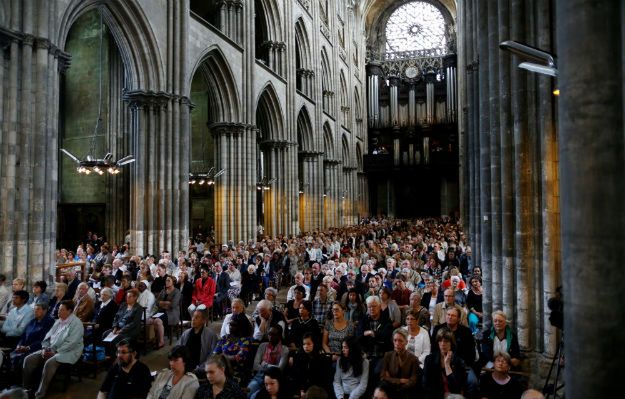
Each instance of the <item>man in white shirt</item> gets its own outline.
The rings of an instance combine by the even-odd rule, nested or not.
[[[140,294],[137,300],[140,306],[141,306],[147,309],[145,315],[148,320],[151,318],[155,301],[155,295],[148,289],[149,283],[146,279],[139,282],[138,287]]]

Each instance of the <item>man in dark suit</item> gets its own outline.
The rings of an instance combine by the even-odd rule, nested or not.
[[[108,330],[111,329],[113,321],[119,307],[113,299],[113,291],[109,288],[103,288],[100,293],[101,300],[96,303],[94,310],[93,323],[96,323],[92,336],[95,342],[101,341],[103,333]]]

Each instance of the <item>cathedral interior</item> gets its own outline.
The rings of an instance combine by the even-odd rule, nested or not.
[[[625,280],[625,216],[624,41],[625,5],[618,1],[552,0],[2,0],[0,6],[0,273],[30,281],[53,280],[56,248],[70,247],[88,230],[103,231],[110,241],[122,243],[129,233],[133,253],[143,255],[185,249],[194,231],[211,227],[217,244],[255,240],[259,231],[268,236],[286,236],[356,224],[364,217],[414,218],[449,215],[460,219],[476,263],[482,266],[485,314],[501,308],[509,315],[535,379],[543,378],[563,341],[567,398],[607,397],[621,372],[625,351],[625,296],[618,284]],[[548,302],[562,285],[565,321],[563,330],[551,326]]]

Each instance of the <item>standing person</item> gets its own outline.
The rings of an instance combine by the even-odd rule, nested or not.
[[[356,338],[352,337],[348,337],[342,341],[341,355],[337,362],[333,385],[336,399],[341,399],[349,397],[349,399],[359,399],[363,397],[367,389],[369,370],[369,363],[367,359],[363,357],[361,349]]]
[[[189,356],[187,348],[181,345],[177,345],[172,348],[168,354],[169,368],[159,371],[156,376],[146,399],[193,399],[199,386],[199,382],[195,374],[188,372],[187,367]]]
[[[137,359],[137,354],[136,349],[129,340],[122,340],[117,345],[117,360],[109,370],[100,388],[97,399],[127,399],[142,398],[146,397],[151,387],[152,379],[150,371],[148,367]]]
[[[70,364],[75,364],[81,356],[83,349],[83,336],[84,328],[81,321],[73,314],[74,304],[70,299],[61,302],[58,313],[59,318],[47,334],[42,342],[42,349],[29,355],[24,359],[23,374],[24,388],[31,389],[38,385],[34,398],[39,399],[45,397],[49,384],[61,363]],[[36,373],[43,366],[40,380]]]
[[[246,399],[246,396],[232,376],[232,371],[228,360],[224,355],[218,354],[214,354],[209,357],[206,363],[205,370],[207,382],[201,385],[196,392],[195,399]]]

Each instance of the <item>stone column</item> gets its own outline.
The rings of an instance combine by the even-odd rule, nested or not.
[[[65,71],[68,65],[69,55],[61,51],[50,38],[56,38],[56,32],[49,22],[53,21],[53,8],[33,2],[22,2],[14,1],[4,9],[11,12],[4,15],[4,23],[0,30],[0,128],[0,183],[3,188],[0,193],[0,271],[9,278],[24,277],[29,284],[36,280],[52,281],[55,263],[58,172],[58,129],[59,73]]]
[[[625,321],[620,310],[624,304],[622,288],[616,283],[625,279],[622,260],[625,256],[625,163],[625,155],[623,83],[623,5],[619,2],[594,3],[585,1],[556,2],[558,65],[558,86],[562,94],[558,99],[561,208],[562,259],[564,287],[565,353],[567,365],[564,372],[566,382],[565,391],[566,398],[610,397],[615,379],[622,375],[619,359],[625,358],[625,334],[616,333],[625,327]],[[596,75],[601,70],[614,71],[603,76]],[[592,298],[585,298],[584,292],[593,292]],[[590,378],[579,378],[587,374]]]
[[[213,123],[209,128],[215,139],[215,147],[219,149],[216,155],[216,169],[226,171],[215,182],[215,212],[216,242],[221,243],[226,243],[231,240],[236,241],[253,239],[256,221],[251,222],[248,207],[250,203],[256,204],[256,168],[255,164],[256,150],[255,138],[256,130],[253,126],[237,123]],[[249,160],[246,164],[237,160]],[[252,173],[253,178],[248,177]]]
[[[532,292],[534,266],[533,262],[535,253],[533,238],[535,232],[533,224],[533,198],[535,194],[532,189],[531,158],[532,149],[530,143],[528,124],[528,113],[526,72],[514,67],[511,71],[511,96],[514,133],[514,168],[515,172],[514,191],[516,195],[515,204],[515,279],[517,331],[521,348],[530,349],[531,343],[533,311]],[[526,38],[525,26],[526,18],[524,0],[511,0],[510,5],[511,25],[511,39],[524,42]],[[512,66],[520,63],[517,57],[512,57]]]
[[[501,220],[502,242],[502,309],[510,318],[514,313],[515,303],[514,276],[515,222],[513,166],[514,140],[512,131],[511,94],[510,80],[511,56],[501,50],[498,55],[499,61],[499,116],[501,155],[501,210],[502,216]],[[510,0],[499,0],[498,5],[499,19],[499,41],[509,40],[510,34]]]
[[[486,293],[483,297],[484,310],[491,309],[492,288],[491,284],[492,278],[492,253],[491,196],[490,121],[489,109],[490,103],[488,95],[489,91],[489,81],[490,73],[489,69],[488,12],[488,3],[484,1],[477,1],[478,21],[477,19],[478,32],[479,76],[480,108],[479,119],[480,184],[479,184],[480,200],[479,214],[480,218],[480,259],[483,275],[483,285]]]
[[[487,317],[493,310],[502,308],[502,252],[501,175],[501,156],[499,122],[499,51],[499,41],[497,0],[488,0],[488,68],[490,72],[489,81],[489,97],[490,151],[491,191],[491,235],[492,257],[491,276],[492,286],[490,290],[492,301],[491,306],[484,309],[484,313]]]

